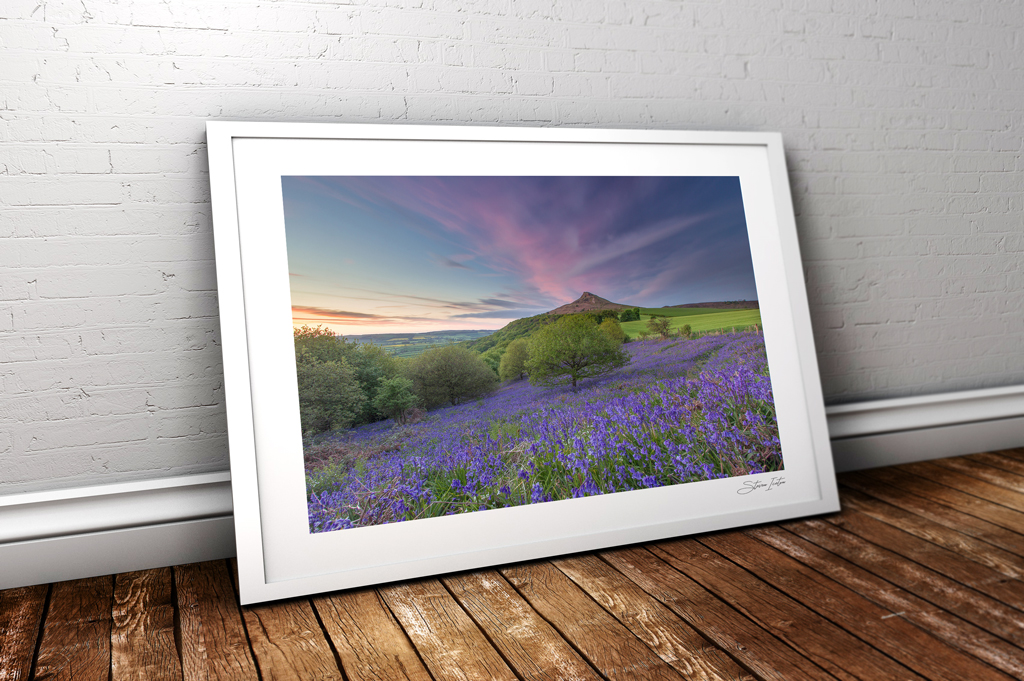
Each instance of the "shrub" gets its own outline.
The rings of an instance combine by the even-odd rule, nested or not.
[[[413,390],[413,383],[410,379],[402,377],[393,377],[382,381],[374,400],[374,408],[382,414],[393,419],[395,423],[402,424],[406,423],[406,416],[409,410],[416,406],[418,399]]]
[[[538,331],[530,339],[526,369],[532,384],[551,386],[571,384],[574,388],[579,380],[603,374],[625,365],[629,359],[629,355],[591,320],[582,315],[566,315],[555,323]]]
[[[652,316],[647,323],[648,328],[651,332],[659,335],[664,339],[669,338],[671,330],[670,327],[671,323],[669,319],[665,317],[660,317]]]
[[[464,347],[453,345],[447,345],[425,351],[410,361],[407,368],[408,378],[412,380],[414,390],[426,407],[430,408],[448,403],[456,406],[468,399],[479,397],[493,390],[497,385],[497,377],[488,365],[479,355]]]

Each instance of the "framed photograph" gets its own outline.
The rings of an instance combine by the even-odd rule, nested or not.
[[[252,603],[827,512],[839,507],[781,137],[775,133],[754,133],[210,122],[207,129],[241,602]]]

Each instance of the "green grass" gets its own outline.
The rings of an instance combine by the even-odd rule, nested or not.
[[[712,308],[640,308],[640,312],[642,316],[642,321],[645,321],[644,315],[657,315],[667,317],[697,316],[714,313],[745,311],[749,310],[739,310]]]
[[[663,315],[670,318],[670,325],[673,330],[678,329],[689,323],[693,332],[706,332],[722,330],[729,330],[733,328],[740,330],[756,324],[762,325],[759,309],[724,310],[709,313],[707,309],[697,308],[685,308],[681,311],[689,313],[694,309],[700,314]],[[623,323],[622,328],[631,339],[637,337],[640,332],[649,331],[647,322],[650,318],[649,314],[642,314],[640,321]],[[661,309],[642,309],[642,313],[652,310],[661,315]]]
[[[498,330],[481,338],[465,341],[464,346],[476,352],[482,354],[491,349],[497,347],[504,348],[513,340],[527,337],[544,326],[557,320],[562,315],[552,315],[545,313],[540,315],[515,320]]]

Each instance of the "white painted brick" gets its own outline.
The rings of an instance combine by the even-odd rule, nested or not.
[[[159,293],[167,287],[167,279],[175,275],[151,267],[122,266],[118,267],[92,268],[88,267],[64,267],[33,271],[25,276],[33,276],[38,295],[43,298],[85,298],[99,296],[124,295],[138,295]]]
[[[15,206],[35,206],[58,205],[66,206],[116,204],[121,201],[121,186],[116,180],[83,176],[66,177],[58,184],[44,178],[19,176],[5,179],[0,185],[0,205]]]
[[[52,158],[43,148],[17,147],[9,145],[0,161],[0,167],[3,175],[44,174],[52,165]]]
[[[80,353],[77,334],[59,335],[51,331],[44,335],[30,335],[22,334],[18,336],[2,337],[0,344],[0,364],[50,359],[67,359]],[[13,311],[8,311],[11,315],[13,328]]]
[[[349,6],[326,0],[262,3],[116,2],[9,0],[0,7],[0,238],[0,381],[11,405],[0,417],[0,491],[114,481],[225,467],[226,454],[204,127],[205,118],[774,130],[784,133],[825,395],[832,402],[1024,382],[1019,340],[1024,328],[1014,293],[1024,286],[1019,264],[1024,249],[1020,114],[1024,69],[1019,47],[1024,25],[1019,3],[793,0],[685,3],[666,0],[553,2],[489,0],[374,0]],[[70,425],[101,436],[65,434]],[[17,439],[51,432],[51,441]]]
[[[569,28],[557,23],[545,26],[530,22],[488,18],[478,19],[469,24],[469,40],[480,43],[503,44],[533,47],[566,47],[568,43],[567,37]]]
[[[361,12],[361,28],[368,34],[408,36],[419,38],[461,39],[466,37],[465,19],[456,13],[412,12],[396,8],[389,8],[375,11],[372,10]]]

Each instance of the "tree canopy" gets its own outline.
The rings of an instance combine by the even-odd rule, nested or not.
[[[366,398],[353,371],[344,358],[332,361],[322,362],[307,354],[296,363],[302,434],[306,436],[329,430],[348,428],[360,418]]]
[[[528,358],[529,341],[523,337],[510,342],[501,358],[499,370],[499,377],[503,380],[518,379],[522,378],[526,370],[525,366]]]
[[[448,403],[455,405],[483,395],[497,388],[498,378],[481,356],[466,348],[454,344],[430,349],[411,359],[406,369],[407,375],[413,382],[414,391],[421,399],[424,406],[430,408]]]
[[[618,321],[614,318],[607,318],[599,324],[599,329],[610,337],[619,344],[623,343],[627,340],[627,336]]]
[[[556,322],[538,331],[529,340],[529,358],[526,363],[526,369],[532,384],[548,386],[567,385],[576,386],[579,380],[607,373],[628,363],[630,357],[612,337],[601,330],[593,320],[584,315],[565,315]]]
[[[374,406],[380,413],[393,419],[396,423],[401,424],[405,423],[408,410],[416,406],[418,399],[413,390],[413,382],[407,378],[399,376],[387,379],[382,382],[374,400]]]
[[[300,411],[304,409],[309,419],[304,420],[303,432],[307,434],[372,422],[388,416],[375,407],[375,398],[382,382],[397,375],[399,371],[399,360],[382,348],[369,343],[358,343],[336,335],[330,330],[321,326],[313,327],[305,325],[292,331],[299,382]],[[323,396],[319,394],[328,379],[329,374],[338,382],[340,395],[349,394],[349,384],[353,382],[361,395],[361,399],[349,402],[345,410],[352,418],[325,418]],[[345,368],[329,367],[332,363]],[[315,401],[321,406],[313,406]]]
[[[622,310],[619,316],[619,321],[623,323],[633,321],[640,321],[640,308],[628,308],[623,310]]]

